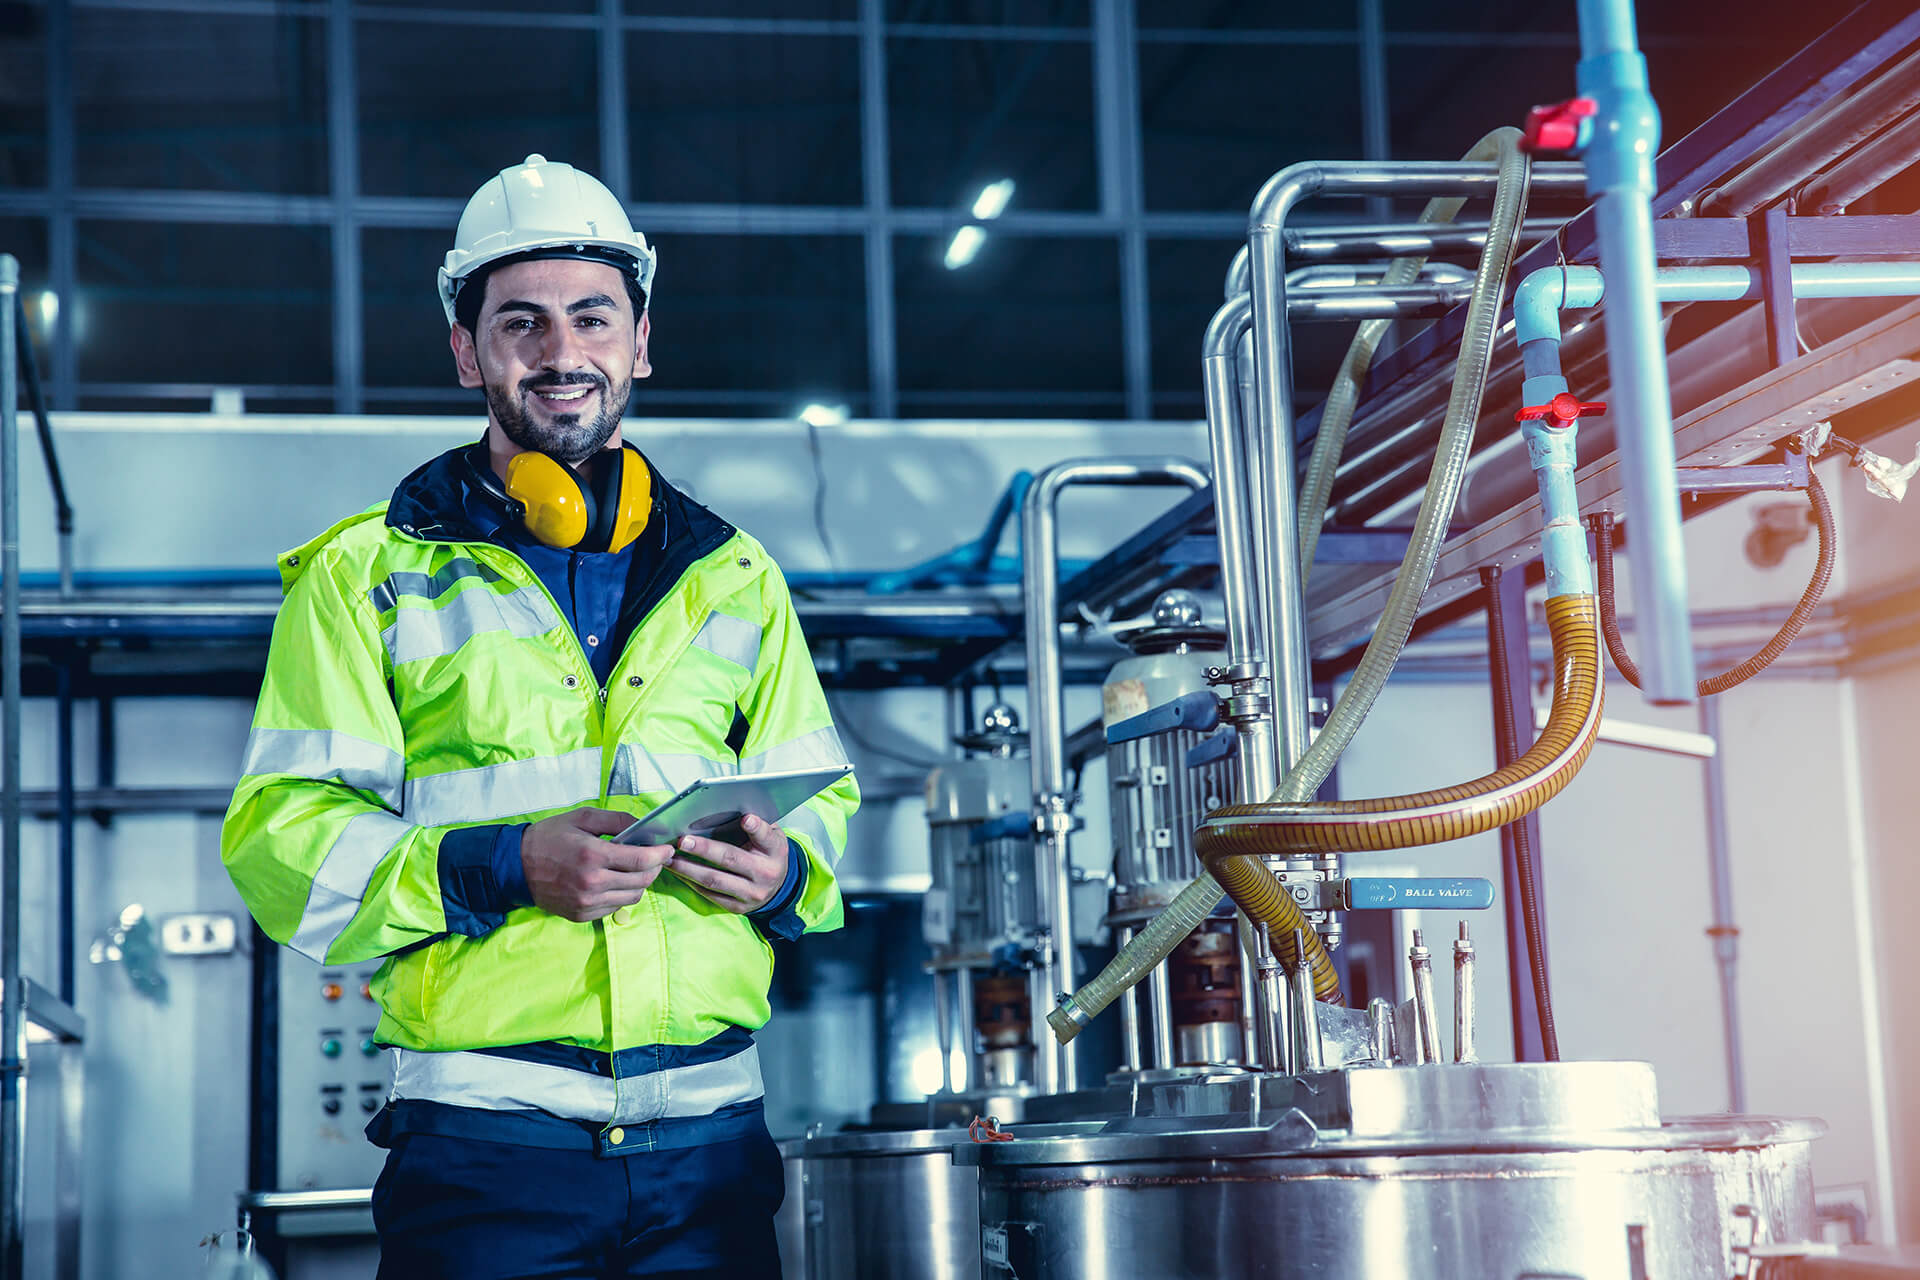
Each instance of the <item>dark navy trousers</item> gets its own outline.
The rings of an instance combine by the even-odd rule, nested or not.
[[[395,1137],[371,1203],[381,1246],[380,1280],[521,1280],[532,1277],[589,1280],[713,1277],[780,1280],[773,1219],[785,1194],[784,1173],[778,1149],[765,1134],[705,1145],[604,1158],[586,1150],[518,1146],[417,1132]]]

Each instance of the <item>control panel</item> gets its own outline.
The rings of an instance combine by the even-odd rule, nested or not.
[[[385,1103],[392,1081],[391,1055],[377,1046],[374,1035],[380,1013],[369,988],[379,963],[351,966],[319,966],[289,949],[279,948],[278,1188],[289,1190],[370,1188],[384,1163],[385,1152],[369,1143],[362,1132],[370,1119]]]

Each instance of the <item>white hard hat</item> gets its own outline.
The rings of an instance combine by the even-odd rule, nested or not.
[[[546,249],[562,257],[567,247],[576,247],[583,258],[608,258],[633,276],[644,296],[650,297],[657,255],[633,227],[616,196],[592,175],[534,154],[485,182],[468,202],[460,219],[453,247],[438,274],[438,291],[450,326],[455,323],[455,299],[463,282],[474,272],[503,259]]]

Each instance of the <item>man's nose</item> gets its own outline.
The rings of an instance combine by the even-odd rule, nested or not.
[[[541,366],[561,372],[580,368],[586,363],[578,336],[571,324],[561,324],[548,329],[541,348]]]

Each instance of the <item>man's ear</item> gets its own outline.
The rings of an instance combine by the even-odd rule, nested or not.
[[[457,323],[450,328],[450,344],[455,360],[459,384],[462,388],[477,389],[485,385],[478,367],[476,345],[472,333],[464,326]]]
[[[636,326],[636,347],[633,377],[645,377],[650,375],[651,368],[648,356],[648,349],[650,330],[650,312],[643,311],[639,317]]]

